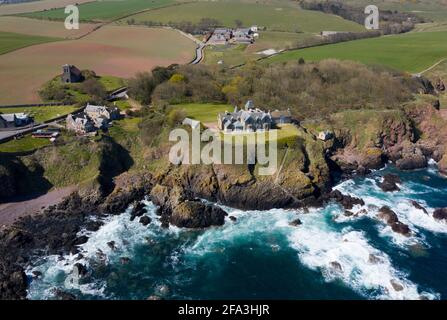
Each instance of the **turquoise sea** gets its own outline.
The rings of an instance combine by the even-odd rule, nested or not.
[[[120,215],[107,218],[100,230],[89,234],[90,240],[80,248],[84,257],[78,261],[76,256],[52,256],[36,258],[34,265],[27,270],[31,280],[28,298],[33,299],[52,299],[55,287],[70,292],[82,299],[145,299],[154,295],[166,299],[420,299],[447,299],[447,224],[434,219],[431,214],[436,207],[447,207],[447,179],[439,175],[434,164],[424,170],[402,173],[391,167],[377,171],[369,176],[345,181],[336,186],[341,192],[363,198],[366,206],[353,208],[354,213],[366,209],[367,213],[349,217],[343,216],[344,210],[335,203],[320,209],[311,209],[309,213],[297,210],[245,211],[224,207],[229,214],[237,218],[236,223],[227,219],[225,226],[193,231],[174,228],[162,229],[158,223],[154,205],[145,200],[152,223],[145,228],[137,221],[130,222],[130,209]],[[410,238],[396,234],[387,226],[375,218],[378,208],[387,204],[397,213],[399,220],[409,225],[413,234]],[[398,173],[402,180],[401,192],[383,193],[376,183],[387,172]],[[73,284],[66,281],[77,262],[87,266],[88,274]],[[410,204],[411,199],[416,200],[427,209],[428,215]],[[288,224],[298,217],[303,224],[294,228]],[[32,279],[32,271],[42,271],[42,278]],[[112,250],[106,243],[115,241],[116,249]]]

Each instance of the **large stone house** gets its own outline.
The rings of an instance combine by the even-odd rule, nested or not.
[[[24,126],[29,124],[33,122],[33,120],[28,114],[22,113],[10,113],[6,114],[0,114],[0,128],[12,128]]]
[[[97,129],[94,123],[87,114],[83,113],[79,113],[81,114],[69,114],[66,119],[66,126],[67,130],[75,131],[78,134],[84,134],[96,131]]]
[[[265,112],[255,107],[253,102],[250,99],[245,105],[244,109],[239,111],[236,106],[234,112],[226,112],[218,114],[218,128],[225,132],[237,132],[246,131],[250,132],[259,131],[265,131],[275,127],[276,124],[287,123],[291,122],[290,110],[284,111]]]
[[[73,65],[70,65],[66,64],[64,65],[63,66],[63,72],[61,78],[63,83],[71,83],[80,82],[84,80],[84,79],[81,72],[78,68]]]
[[[106,128],[109,122],[118,119],[120,114],[118,108],[109,108],[104,106],[100,106],[92,105],[88,104],[84,111],[94,122],[96,127],[101,128]]]
[[[82,113],[74,115],[71,114],[67,116],[66,123],[67,129],[74,131],[78,133],[83,134],[95,131],[99,129],[104,129],[108,128],[111,121],[118,119],[120,114],[118,108],[111,108],[104,106],[97,106],[88,104]]]

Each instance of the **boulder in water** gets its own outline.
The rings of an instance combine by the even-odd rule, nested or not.
[[[146,226],[151,223],[151,218],[147,216],[142,216],[139,221],[143,226]]]
[[[290,226],[296,226],[294,227],[298,226],[302,224],[301,220],[297,218],[297,219],[294,220],[289,223]]]
[[[335,271],[339,273],[343,272],[343,269],[340,263],[336,261],[334,261],[330,262],[330,264],[331,268],[335,270]]]
[[[379,218],[385,221],[388,225],[392,225],[394,223],[398,222],[398,218],[396,213],[387,206],[383,206],[383,207],[379,209],[378,218]]]
[[[387,174],[383,176],[383,180],[382,182],[378,184],[381,189],[386,192],[389,192],[398,191],[401,189],[396,185],[399,183],[401,183],[401,180],[399,176],[394,174]]]
[[[237,219],[235,216],[229,216],[229,219],[234,222],[238,220]]]
[[[393,279],[392,280],[391,278],[390,283],[395,291],[402,291],[404,288],[400,283]]]
[[[416,209],[421,210],[426,214],[428,214],[427,210],[416,201],[414,200],[409,201],[411,202],[411,203]]]
[[[435,218],[437,220],[442,220],[447,221],[447,208],[439,208],[435,210],[433,214],[433,218]]]
[[[394,232],[401,234],[408,237],[411,235],[411,231],[408,225],[407,225],[399,221],[392,224],[391,227]]]

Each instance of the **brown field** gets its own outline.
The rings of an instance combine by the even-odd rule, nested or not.
[[[0,56],[0,104],[34,103],[40,101],[37,92],[43,84],[57,75],[61,72],[61,66],[66,63],[75,65],[82,69],[90,69],[101,75],[109,75],[127,78],[132,76],[139,71],[148,71],[158,65],[168,65],[174,63],[186,63],[192,60],[195,54],[195,43],[173,30],[153,28],[135,27],[106,26],[79,40],[68,40],[32,46],[11,52]]]
[[[62,21],[54,21],[40,20],[20,17],[4,16],[0,16],[0,31],[18,33],[22,34],[43,36],[70,39],[77,38],[92,31],[99,24],[84,23],[80,23],[80,27],[79,30],[66,30]]]
[[[92,0],[42,0],[40,1],[36,1],[25,3],[16,4],[0,5],[0,15],[8,15],[21,13],[32,12],[64,7],[71,4],[80,4],[88,2],[92,2]]]

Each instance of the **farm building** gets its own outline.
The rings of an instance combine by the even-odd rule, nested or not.
[[[272,128],[277,124],[286,123],[291,123],[291,118],[290,111],[280,111],[276,110],[274,114],[269,112],[265,112],[255,107],[253,101],[249,100],[245,105],[244,110],[238,110],[237,106],[233,112],[226,112],[218,114],[218,125],[219,129],[225,132],[233,132],[246,131],[251,132],[268,130]]]
[[[72,83],[79,82],[83,81],[83,77],[81,72],[78,68],[73,65],[64,64],[63,67],[62,82],[67,83]]]
[[[12,128],[24,126],[33,122],[32,118],[28,115],[24,113],[12,113],[10,114],[0,114],[0,128]]]

